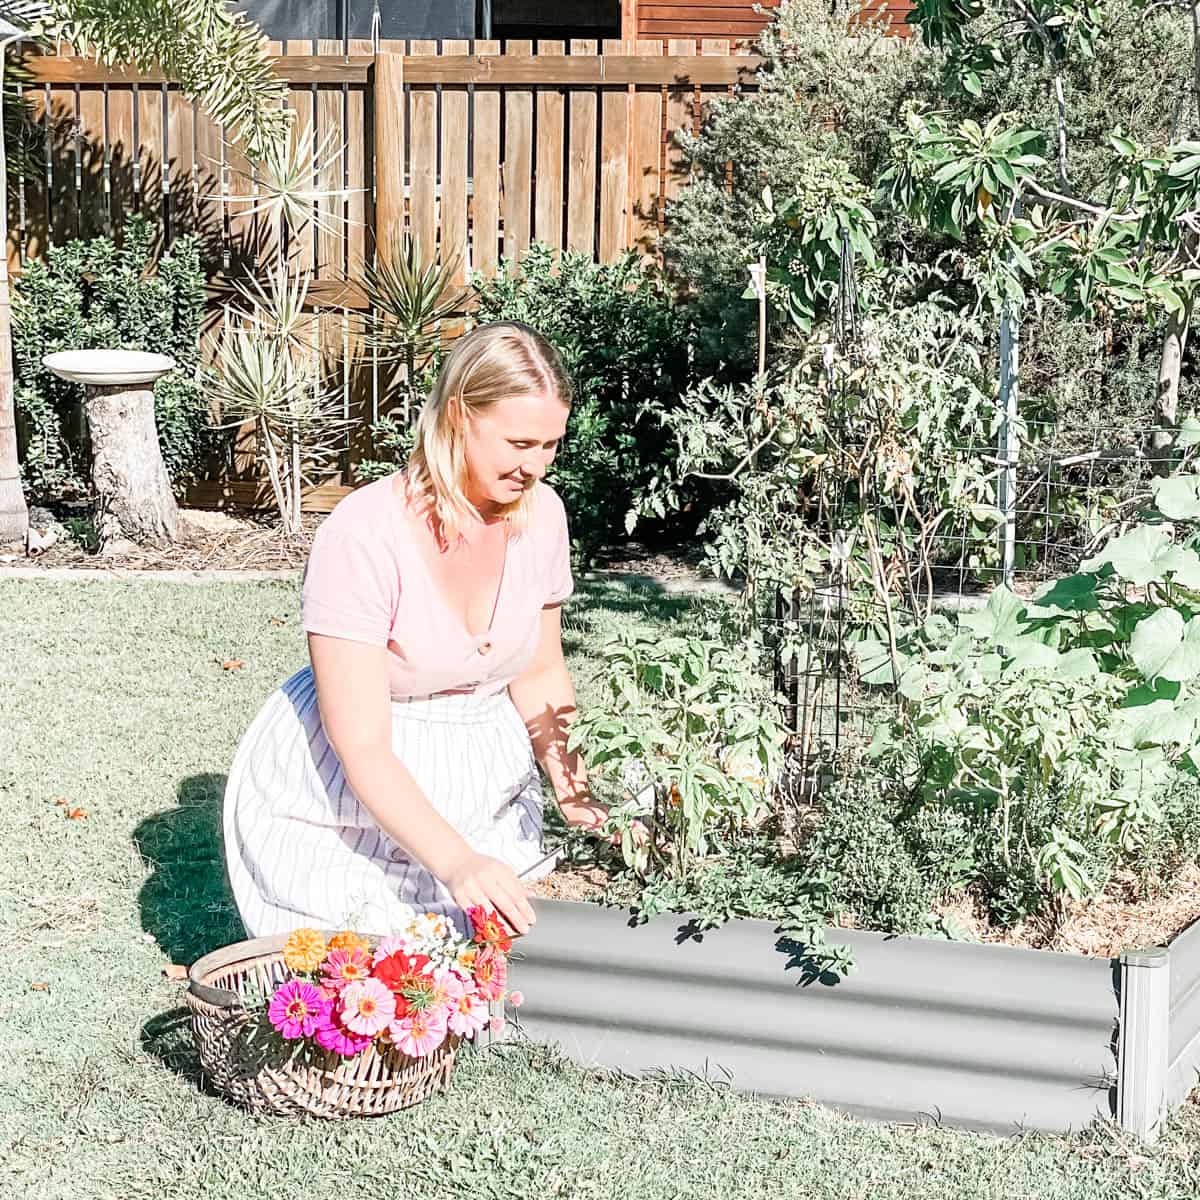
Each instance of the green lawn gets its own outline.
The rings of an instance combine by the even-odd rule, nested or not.
[[[450,1093],[393,1118],[343,1124],[303,1124],[247,1117],[199,1087],[179,986],[162,971],[241,934],[224,886],[219,847],[219,798],[236,739],[270,689],[305,660],[294,585],[191,585],[0,581],[0,800],[4,833],[0,865],[0,1198],[181,1196],[296,1200],[334,1188],[347,1197],[588,1197],[659,1200],[677,1197],[1063,1197],[1195,1197],[1200,1190],[1200,1106],[1188,1107],[1154,1150],[1139,1150],[1105,1127],[1071,1140],[1031,1136],[1007,1139],[862,1124],[813,1105],[768,1103],[689,1079],[626,1080],[573,1068],[547,1047],[514,1045],[464,1057]],[[685,605],[612,587],[584,589],[571,605],[567,644],[582,680],[590,646],[623,621],[669,622]],[[88,811],[85,819],[68,820],[59,798]],[[230,657],[245,661],[240,671],[221,669]]]

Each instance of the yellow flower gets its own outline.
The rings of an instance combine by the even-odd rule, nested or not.
[[[333,935],[329,940],[328,949],[331,951],[340,949],[347,952],[357,949],[370,954],[370,945],[367,939],[350,931],[343,931]]]
[[[300,928],[291,933],[284,947],[283,956],[285,965],[291,970],[301,972],[311,972],[318,969],[327,952],[325,940],[319,932],[310,928]]]

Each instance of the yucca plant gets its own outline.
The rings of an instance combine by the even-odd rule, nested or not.
[[[319,210],[319,200],[348,195],[350,189],[320,189],[313,187],[314,161],[327,162],[344,152],[333,130],[318,145],[310,128],[295,138],[276,143],[258,158],[249,177],[256,191],[250,195],[224,195],[218,198],[228,205],[244,205],[244,215],[263,216],[275,241],[275,267],[266,285],[253,277],[233,283],[240,304],[221,337],[217,365],[220,376],[215,391],[225,413],[239,423],[252,419],[280,517],[284,537],[300,533],[302,488],[326,469],[340,449],[349,423],[342,417],[339,393],[324,386],[316,321],[304,316],[311,276],[307,268],[289,275],[288,239],[308,225],[332,232],[341,220]]]
[[[276,240],[276,266],[285,262],[287,257],[287,234],[311,225],[322,232],[337,233],[345,222],[345,218],[321,209],[320,201],[347,197],[354,189],[313,187],[314,163],[328,164],[340,159],[346,151],[337,130],[330,130],[318,144],[311,127],[303,129],[297,138],[286,138],[272,144],[254,161],[252,171],[233,165],[231,171],[252,184],[253,194],[227,194],[208,197],[232,207],[241,205],[243,216],[261,216]]]
[[[231,316],[220,343],[214,394],[231,426],[253,420],[259,448],[266,467],[285,538],[299,534],[303,486],[316,481],[340,451],[349,422],[342,416],[339,393],[324,385],[313,323],[302,319],[308,288],[308,274],[290,277],[282,266],[265,287],[256,280],[234,285],[244,307]]]
[[[407,234],[392,241],[375,265],[364,270],[364,288],[371,307],[367,343],[379,360],[403,369],[400,385],[403,423],[407,426],[420,399],[419,373],[440,347],[443,323],[463,317],[468,291],[452,284],[460,262],[456,256],[440,265],[425,260],[418,240]]]

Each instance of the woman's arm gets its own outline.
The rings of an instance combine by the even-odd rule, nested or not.
[[[429,801],[408,769],[397,759],[391,748],[391,722],[386,650],[379,646],[311,633],[307,636],[323,727],[355,795],[387,835],[446,885],[456,903],[464,909],[476,905],[497,909],[519,933],[526,933],[535,918],[524,887],[511,869],[500,860],[476,853]]]
[[[555,604],[542,610],[539,643],[534,659],[526,671],[509,685],[509,693],[528,730],[536,757],[550,779],[560,809],[567,822],[593,829],[602,824],[607,815],[606,806],[591,802],[585,765],[579,752],[567,752],[567,733],[576,715],[576,699],[574,689],[563,655],[561,640],[561,607]]]

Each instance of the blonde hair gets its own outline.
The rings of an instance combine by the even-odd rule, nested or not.
[[[550,392],[569,407],[572,397],[570,383],[557,351],[540,333],[521,322],[509,321],[482,325],[458,340],[443,365],[431,395],[420,410],[415,429],[415,443],[407,464],[409,497],[432,512],[437,533],[448,542],[459,536],[463,523],[481,516],[466,494],[465,417],[485,411],[504,398]],[[517,532],[526,527],[535,497],[531,488],[501,512]]]

